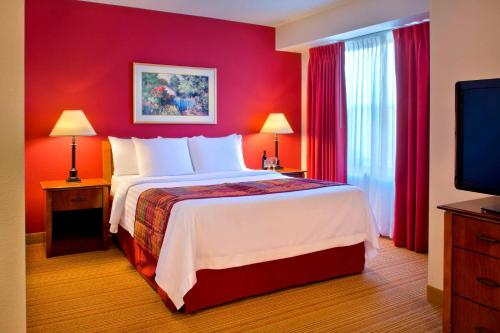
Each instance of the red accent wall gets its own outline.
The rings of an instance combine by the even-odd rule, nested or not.
[[[98,137],[83,137],[78,139],[77,168],[82,178],[101,177],[100,141],[108,135],[127,137],[153,137],[159,135],[170,137],[201,135],[218,136],[241,132],[244,136],[244,156],[248,167],[259,168],[262,149],[273,152],[273,135],[258,133],[269,112],[284,112],[296,134],[280,136],[280,157],[285,166],[300,167],[300,54],[275,51],[275,32],[273,28],[220,20],[69,0],[26,0],[26,107],[25,116],[26,216],[28,233],[43,231],[43,193],[38,183],[42,180],[65,179],[70,167],[70,138],[49,138],[49,134],[63,109],[82,109],[98,134]],[[154,125],[132,124],[132,62],[217,68],[217,125]]]

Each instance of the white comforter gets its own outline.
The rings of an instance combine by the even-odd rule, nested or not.
[[[335,186],[310,190],[254,196],[188,200],[175,204],[172,210],[157,266],[155,281],[168,295],[179,310],[183,304],[183,296],[196,284],[196,271],[202,269],[221,269],[296,256],[335,247],[352,245],[364,241],[367,257],[374,256],[378,247],[378,232],[372,218],[372,214],[363,192],[355,186]],[[119,224],[134,236],[135,209],[139,195],[146,189],[263,180],[285,177],[277,173],[265,171],[242,171],[237,172],[168,177],[135,177],[122,180],[115,190],[110,222],[112,233],[117,232]]]

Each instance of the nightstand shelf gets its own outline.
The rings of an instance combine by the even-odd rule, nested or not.
[[[96,250],[105,250],[108,246],[108,209],[109,183],[102,179],[85,179],[80,182],[70,183],[63,181],[50,181],[40,182],[45,194],[46,201],[45,214],[46,244],[46,251],[47,257]]]

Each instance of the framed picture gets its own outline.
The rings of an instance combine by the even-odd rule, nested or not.
[[[190,124],[216,124],[216,68],[208,68],[188,67],[133,63],[134,77],[134,123]]]

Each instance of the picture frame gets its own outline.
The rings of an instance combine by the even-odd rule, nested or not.
[[[216,95],[216,68],[207,68],[137,63],[133,63],[133,94],[134,98],[133,117],[133,124],[217,124]]]

